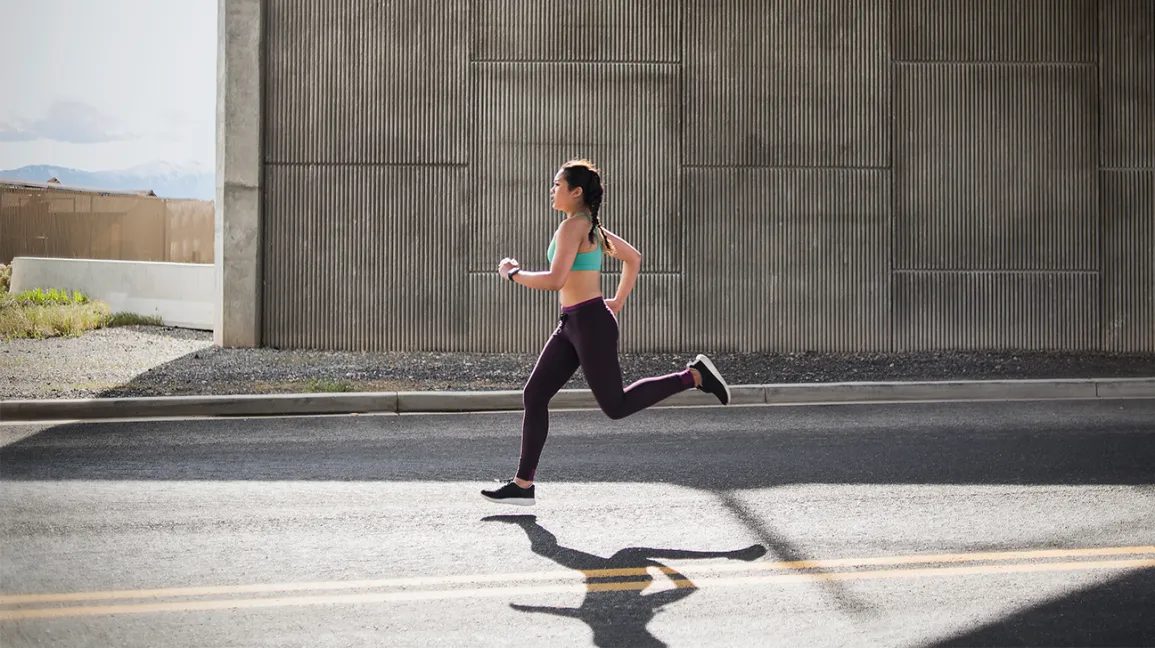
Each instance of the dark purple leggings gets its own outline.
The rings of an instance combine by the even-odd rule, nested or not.
[[[523,391],[524,411],[520,460],[516,477],[532,481],[548,434],[549,420],[548,406],[551,399],[570,379],[580,366],[599,407],[612,419],[620,419],[642,410],[675,394],[693,387],[693,379],[689,370],[641,380],[624,389],[618,357],[618,321],[602,297],[562,309],[558,326],[545,345]]]

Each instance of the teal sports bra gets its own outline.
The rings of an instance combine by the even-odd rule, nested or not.
[[[576,271],[596,271],[601,269],[603,254],[602,247],[599,241],[598,247],[594,250],[587,252],[576,254],[571,270]],[[547,250],[547,261],[552,264],[556,248],[556,232]]]

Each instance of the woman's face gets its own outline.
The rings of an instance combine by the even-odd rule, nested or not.
[[[581,195],[582,191],[580,187],[575,188],[571,188],[565,178],[563,171],[559,170],[555,176],[551,192],[551,206],[557,210],[569,213],[576,211],[581,205]]]

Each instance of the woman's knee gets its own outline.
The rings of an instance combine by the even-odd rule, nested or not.
[[[544,390],[536,387],[531,383],[524,388],[522,394],[523,407],[527,410],[547,409],[550,401],[553,395]]]
[[[629,415],[629,413],[626,408],[624,399],[607,399],[599,400],[599,405],[603,412],[612,420],[619,420]]]

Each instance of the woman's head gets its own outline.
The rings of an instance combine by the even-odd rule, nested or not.
[[[590,161],[582,159],[576,159],[565,163],[555,175],[551,194],[552,206],[556,209],[567,213],[588,212],[596,218],[601,204],[604,190],[599,172]]]
[[[598,215],[604,193],[604,189],[600,173],[589,160],[577,159],[565,163],[555,175],[553,187],[551,191],[551,203],[555,209],[571,214],[587,211],[591,216],[593,226],[588,237],[591,243],[595,241],[595,231],[599,232],[608,250],[613,250],[612,244],[607,240]]]

